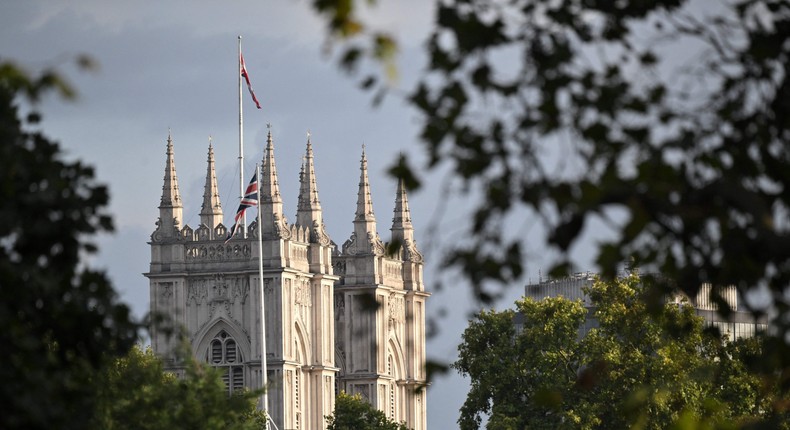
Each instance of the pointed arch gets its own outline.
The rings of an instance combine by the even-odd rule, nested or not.
[[[245,361],[252,359],[251,346],[248,338],[237,324],[224,318],[219,318],[212,324],[208,324],[194,336],[192,344],[192,352],[194,357],[202,357],[202,352],[206,351],[212,341],[223,329],[234,339],[241,351],[242,356]]]
[[[390,336],[387,345],[387,356],[393,355],[393,371],[392,375],[396,380],[407,379],[404,359],[405,357],[399,342],[395,336]]]
[[[293,373],[291,402],[292,402],[294,418],[294,429],[309,428],[309,413],[305,413],[305,399],[310,398],[311,386],[310,381],[304,371],[306,367],[311,361],[309,343],[302,325],[298,320],[294,324],[294,350],[293,357],[297,364]]]
[[[402,418],[403,408],[401,404],[403,400],[403,387],[399,381],[406,379],[406,374],[404,364],[404,358],[402,349],[395,336],[390,336],[386,348],[386,373],[390,379],[387,383],[387,393],[385,414],[391,419],[399,422]]]
[[[223,319],[219,319],[207,329],[202,331],[202,335],[199,342],[193,344],[193,355],[206,361],[210,366],[223,371],[222,379],[229,394],[243,390],[249,377],[246,370],[246,361],[250,360],[250,348],[247,339],[235,324]]]
[[[334,391],[336,397],[340,391],[346,391],[345,381],[344,381],[346,374],[346,364],[345,357],[342,350],[336,344],[334,348],[335,361],[335,365],[338,370],[336,375],[334,379]]]
[[[346,375],[346,363],[345,356],[342,350],[335,344],[334,350],[335,358],[335,365],[338,369],[338,376],[342,377]]]
[[[219,222],[217,225],[214,229],[215,239],[223,239],[226,237],[227,233],[227,227],[225,227],[223,223]]]
[[[307,332],[301,322],[297,320],[294,324],[296,345],[299,350],[294,352],[295,359],[301,363],[299,364],[306,365],[312,363],[311,347],[308,336],[304,336]]]

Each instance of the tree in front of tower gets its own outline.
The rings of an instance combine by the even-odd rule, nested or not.
[[[358,394],[351,395],[341,391],[336,398],[335,409],[334,414],[326,417],[328,421],[327,430],[409,430],[407,426],[403,423],[398,423],[388,418],[385,413],[375,408]]]
[[[582,302],[555,297],[538,300],[525,298],[515,303],[524,317],[524,326],[518,329],[514,323],[515,311],[481,311],[464,332],[458,360],[452,366],[472,382],[458,422],[462,430],[485,429],[549,428],[554,429],[686,429],[695,428],[724,429],[747,428],[758,423],[766,428],[789,429],[788,395],[779,390],[783,380],[770,373],[760,374],[750,371],[749,364],[761,357],[765,346],[763,336],[729,342],[712,330],[706,330],[691,304],[666,303],[659,312],[648,312],[645,295],[652,292],[636,274],[608,282],[599,280],[588,290],[593,316],[599,325],[580,335],[588,313]]]
[[[126,356],[115,359],[99,373],[93,381],[98,391],[98,403],[90,428],[123,430],[127,429],[152,430],[182,428],[198,428],[208,430],[251,430],[264,428],[265,418],[263,412],[257,409],[258,392],[246,391],[229,396],[226,387],[221,378],[221,371],[196,361],[189,353],[183,353],[184,376],[180,377],[163,370],[163,364],[150,348],[135,346]]]

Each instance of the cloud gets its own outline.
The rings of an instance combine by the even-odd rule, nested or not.
[[[175,37],[202,38],[233,34],[253,35],[257,37],[276,38],[313,46],[323,38],[323,27],[319,18],[305,11],[309,8],[309,4],[296,2],[263,2],[251,0],[229,2],[215,1],[192,1],[186,0],[170,1],[140,0],[132,2],[109,2],[101,0],[83,0],[71,2],[45,0],[30,3],[26,13],[25,31],[39,31],[64,19],[80,23],[84,26],[95,28],[99,33],[119,35],[138,32],[142,27],[158,33],[165,30]]]

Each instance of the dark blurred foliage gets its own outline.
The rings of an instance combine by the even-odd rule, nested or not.
[[[91,240],[97,233],[113,231],[112,222],[106,210],[109,196],[105,186],[95,183],[93,169],[77,161],[65,161],[59,145],[39,131],[41,116],[35,109],[36,101],[53,90],[68,99],[76,96],[70,85],[57,72],[47,71],[35,77],[11,62],[0,59],[0,208],[0,348],[3,358],[0,367],[0,403],[4,406],[0,418],[0,428],[9,429],[61,428],[84,428],[96,402],[96,388],[88,381],[107,358],[125,354],[135,342],[140,326],[132,320],[127,306],[120,303],[105,273],[85,267],[84,257],[97,250]],[[77,59],[79,67],[87,68],[93,65],[85,56]],[[28,112],[23,114],[23,105],[28,106]]]
[[[738,0],[718,3],[699,0],[572,0],[556,1],[514,0],[436,0],[434,24],[425,46],[428,60],[423,76],[406,98],[421,114],[421,138],[430,169],[448,165],[452,176],[476,202],[467,239],[450,244],[445,267],[463,273],[478,300],[486,305],[501,296],[505,287],[521,288],[529,247],[554,258],[549,276],[562,277],[573,270],[570,252],[592,230],[607,232],[594,246],[595,260],[604,278],[613,279],[624,262],[656,274],[646,311],[657,312],[666,293],[681,290],[693,298],[702,284],[710,283],[721,312],[728,313],[727,303],[716,293],[724,286],[735,285],[744,296],[755,290],[770,296],[774,330],[752,371],[777,378],[784,390],[790,389],[790,352],[785,339],[790,328],[790,302],[786,293],[790,280],[790,6],[786,0]],[[382,62],[390,68],[398,49],[395,39],[364,21],[364,10],[378,1],[316,0],[312,5],[326,20],[330,41],[339,42],[340,64],[380,101],[390,80],[366,74],[364,64]],[[392,171],[413,187],[420,183],[421,173],[401,157]],[[537,220],[546,238],[516,235],[513,228],[525,218]],[[384,39],[387,49],[375,48]]]

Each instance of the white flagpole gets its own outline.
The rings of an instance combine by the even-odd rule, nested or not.
[[[240,202],[244,197],[245,192],[244,179],[243,150],[243,119],[242,96],[242,79],[241,72],[242,62],[241,42],[242,36],[238,35],[238,49],[239,63],[237,71],[238,76],[239,114],[239,167],[240,171],[239,175],[240,193]],[[240,221],[239,226],[242,232],[242,237],[247,238],[246,225],[246,210]]]
[[[266,423],[265,429],[269,430],[270,417],[268,411],[268,376],[267,363],[266,340],[265,306],[264,295],[263,264],[262,227],[261,203],[260,199],[261,193],[261,169],[257,163],[256,167],[258,186],[258,207],[257,222],[259,261],[259,284],[260,298],[261,342],[261,357],[263,393],[262,406],[265,415]]]

